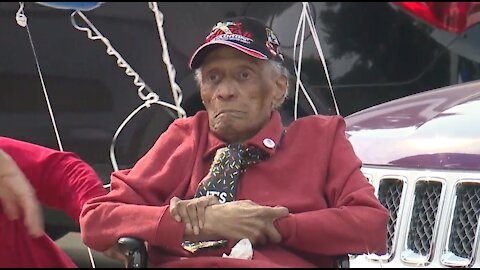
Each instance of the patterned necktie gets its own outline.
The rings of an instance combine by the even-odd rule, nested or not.
[[[245,171],[247,166],[266,159],[269,157],[267,153],[255,146],[246,147],[240,144],[230,144],[225,147],[218,149],[216,153],[209,172],[199,185],[195,197],[210,195],[214,195],[218,197],[220,203],[229,202],[235,200],[238,182],[241,176]]]
[[[229,202],[235,200],[238,182],[241,176],[245,171],[247,166],[266,159],[270,156],[265,152],[255,146],[244,147],[242,144],[231,144],[217,150],[208,174],[200,183],[197,189],[195,197],[199,197],[209,195],[216,195],[220,203]],[[183,248],[193,253],[199,250],[209,248],[224,247],[227,243],[226,239],[225,240],[211,241],[192,242],[186,241],[182,243]]]

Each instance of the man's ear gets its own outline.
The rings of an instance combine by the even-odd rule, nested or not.
[[[279,74],[275,80],[275,90],[274,94],[273,103],[274,107],[277,107],[282,104],[287,94],[288,80],[287,76],[283,74]]]

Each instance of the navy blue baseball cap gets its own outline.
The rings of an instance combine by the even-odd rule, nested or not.
[[[219,22],[214,26],[202,45],[195,51],[190,60],[189,65],[191,69],[196,69],[200,67],[207,54],[215,47],[211,45],[225,45],[239,50],[251,56],[264,60],[271,60],[283,62],[284,58],[280,50],[280,44],[278,39],[272,30],[264,25],[262,22],[256,19],[247,17],[238,17],[224,20]]]

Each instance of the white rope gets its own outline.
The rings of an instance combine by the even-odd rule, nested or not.
[[[308,2],[302,2],[302,9],[296,31],[295,35],[293,53],[293,58],[295,74],[297,79],[296,82],[295,98],[294,103],[294,119],[296,120],[298,117],[298,100],[299,90],[301,89],[304,96],[312,109],[317,116],[318,112],[313,102],[301,80],[302,57],[303,53],[305,30],[305,25],[308,21],[309,28],[313,37],[315,44],[317,50],[319,55],[322,62],[329,86],[333,99],[336,111],[338,115],[340,114],[331,84],[330,76],[327,67],[324,55],[323,54],[318,37],[315,26],[311,17],[311,10],[309,6]],[[301,32],[301,38],[299,46],[298,59],[298,64],[297,61],[297,54],[296,52],[298,39]]]
[[[88,246],[87,249],[89,257],[92,267],[92,268],[96,268],[95,262],[93,256],[93,255],[91,250]]]
[[[55,117],[52,108],[46,87],[44,80],[39,63],[35,48],[31,34],[28,25],[27,21],[27,17],[25,16],[23,8],[24,8],[24,3],[19,1],[20,7],[16,14],[16,20],[19,25],[26,28],[30,43],[33,53],[36,65],[37,71],[39,75],[43,91],[44,96],[47,104],[48,110],[50,117],[54,130],[58,146],[60,151],[63,151],[63,146],[61,140],[56,123]]]
[[[179,85],[175,81],[176,71],[170,60],[170,57],[166,40],[163,27],[164,17],[163,13],[159,10],[157,2],[149,2],[149,7],[152,11],[154,13],[160,40],[162,47],[162,59],[166,66],[169,79],[175,104],[179,108],[181,108],[181,103],[183,99],[183,94],[181,89]],[[185,118],[187,114],[182,114],[178,109],[178,118]]]
[[[297,120],[298,116],[298,104],[299,90],[301,73],[300,73],[302,65],[302,59],[304,39],[305,29],[305,20],[304,18],[305,8],[303,8],[295,36],[294,45],[295,43],[294,50],[294,58],[293,58],[296,77],[296,88],[295,92],[294,109],[294,120]],[[298,35],[300,31],[300,27],[302,28],[301,33],[301,37],[299,54],[298,58],[299,58],[297,67],[296,65],[295,67],[296,47],[297,42],[298,38]]]
[[[131,113],[130,113],[127,117],[121,124],[117,130],[113,138],[113,141],[110,148],[110,155],[111,161],[114,171],[118,171],[119,170],[118,165],[115,158],[115,143],[119,134],[130,120],[138,113],[141,109],[150,107],[152,104],[156,104],[170,108],[177,111],[180,114],[185,114],[185,111],[180,107],[174,106],[171,104],[161,101],[153,99],[146,101],[138,107]],[[107,184],[103,186],[106,188],[110,188],[110,184]]]
[[[126,124],[143,108],[148,108],[152,104],[158,104],[175,110],[180,117],[185,117],[186,113],[182,107],[178,105],[174,105],[160,100],[159,96],[148,86],[140,76],[124,59],[113,47],[108,39],[104,36],[101,33],[87,18],[81,11],[74,11],[71,16],[71,21],[74,27],[79,30],[87,33],[88,38],[92,40],[100,40],[107,46],[107,54],[115,56],[117,59],[117,65],[121,68],[125,68],[125,74],[134,78],[134,85],[138,87],[138,96],[145,102],[127,116],[127,117],[117,129],[111,143],[110,150],[110,155],[112,166],[115,172],[119,169],[115,153],[115,144],[118,136]],[[76,13],[82,18],[89,28],[81,27],[76,23],[75,18]],[[174,89],[176,84],[174,81],[175,71],[172,66],[173,73],[169,74],[169,78],[173,79],[172,89]],[[181,90],[173,93],[180,93],[175,102],[181,101]],[[144,95],[143,90],[147,90],[148,94]],[[103,187],[110,187],[109,183]],[[164,50],[167,48],[164,45]],[[166,54],[168,56],[168,50]],[[169,59],[165,61],[169,62]],[[165,51],[164,52],[165,57]]]
[[[143,94],[144,89],[148,91],[148,94],[152,93],[156,95],[155,93],[133,69],[113,47],[108,39],[101,34],[97,29],[87,18],[82,12],[77,10],[71,14],[71,20],[72,24],[76,29],[87,33],[88,38],[92,40],[100,40],[106,45],[107,49],[106,51],[108,55],[116,56],[117,60],[117,64],[120,68],[124,68],[126,76],[134,77],[134,85],[138,87],[138,93],[139,97],[143,100],[148,100],[147,95]],[[90,28],[81,27],[76,23],[75,18],[76,13],[80,16]],[[92,30],[96,33],[93,36]]]
[[[295,44],[293,57],[295,73],[297,79],[296,84],[295,98],[294,105],[294,119],[296,120],[298,117],[298,99],[299,87],[301,88],[302,92],[307,100],[315,115],[318,115],[318,112],[313,102],[305,88],[301,80],[301,64],[303,57],[302,57],[304,37],[305,27],[305,14],[306,10],[303,7],[302,11],[298,26],[296,31],[294,43]],[[299,67],[295,66],[296,58],[296,46],[298,38],[300,31],[300,27],[302,27],[302,34],[299,55],[299,62],[298,66]]]
[[[330,77],[325,58],[322,50],[317,32],[311,16],[311,10],[309,5],[308,2],[303,2],[303,6],[306,7],[307,13],[308,16],[306,16],[314,41],[317,50],[322,62],[324,69],[325,74],[327,79],[331,94],[333,98],[334,103],[337,115],[340,115],[340,113],[334,93],[332,86]]]

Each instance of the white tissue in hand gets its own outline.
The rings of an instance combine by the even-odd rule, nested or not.
[[[223,257],[240,259],[251,260],[253,256],[253,251],[251,242],[247,239],[241,239],[232,249],[230,255],[223,254],[222,258]]]

